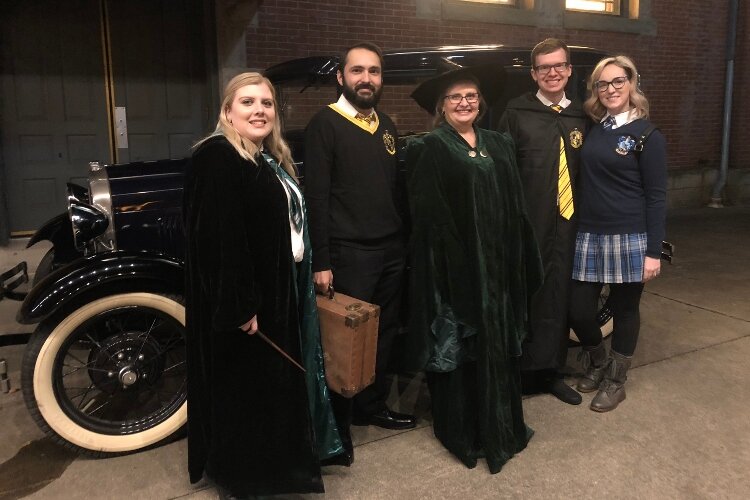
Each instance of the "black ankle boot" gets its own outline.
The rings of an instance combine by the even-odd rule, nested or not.
[[[607,412],[615,409],[626,397],[624,384],[627,379],[627,372],[631,364],[632,356],[628,357],[615,352],[611,351],[608,363],[608,368],[600,385],[599,390],[590,405],[591,410],[599,412]]]
[[[584,393],[592,392],[598,389],[607,367],[607,353],[603,341],[595,347],[584,346],[579,356],[579,360],[583,363],[584,374],[579,380],[577,386],[578,391]]]

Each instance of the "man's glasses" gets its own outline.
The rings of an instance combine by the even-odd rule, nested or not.
[[[448,99],[451,104],[457,105],[461,103],[463,99],[466,99],[467,103],[474,104],[478,102],[480,97],[479,93],[468,93],[465,95],[457,94],[453,94],[444,96],[444,99]]]
[[[626,77],[617,77],[610,81],[605,81],[601,80],[594,82],[594,88],[599,92],[605,92],[611,84],[614,89],[618,90],[623,88],[626,82],[630,79]]]
[[[570,66],[570,62],[561,62],[554,64],[545,64],[534,67],[534,69],[538,74],[543,75],[548,74],[553,67],[558,74],[565,70]]]

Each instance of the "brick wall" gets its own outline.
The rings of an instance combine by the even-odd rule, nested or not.
[[[720,161],[722,112],[725,75],[725,55],[728,1],[660,0],[652,2],[652,15],[658,32],[655,36],[585,30],[568,30],[478,22],[417,19],[415,0],[369,2],[362,0],[319,1],[277,0],[263,2],[258,11],[257,22],[249,27],[247,33],[248,67],[264,68],[291,58],[326,53],[338,53],[343,47],[360,40],[371,40],[386,49],[394,49],[441,45],[502,43],[512,45],[531,45],[548,36],[560,37],[571,44],[590,46],[614,53],[622,52],[633,57],[643,76],[643,88],[651,103],[653,119],[668,137],[670,169],[687,169],[699,167],[716,167]],[[750,41],[747,36],[750,3],[742,2],[738,34],[731,160],[731,166],[750,168],[750,117],[739,109],[750,107],[750,92],[745,89],[745,83],[750,83]],[[393,107],[395,89],[387,89],[383,107],[387,112],[405,116],[415,112]],[[424,120],[423,116],[410,115],[409,120]]]

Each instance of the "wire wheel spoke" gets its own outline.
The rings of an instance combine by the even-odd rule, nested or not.
[[[69,335],[57,354],[55,383],[57,400],[67,415],[84,427],[111,434],[131,433],[158,425],[173,414],[186,399],[186,350],[184,326],[174,318],[158,310],[142,306],[126,306],[102,312],[88,319]]]
[[[185,361],[181,361],[181,362],[174,364],[162,370],[162,373],[166,373],[179,366],[187,365]]]

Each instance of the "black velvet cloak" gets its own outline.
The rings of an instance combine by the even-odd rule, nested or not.
[[[300,337],[300,318],[309,313],[298,308],[286,194],[272,167],[260,156],[257,165],[243,159],[222,136],[208,140],[195,151],[188,168],[185,190],[186,262],[186,316],[188,340],[188,460],[191,483],[200,480],[204,472],[215,482],[236,495],[257,495],[323,491],[318,454],[305,374],[258,337],[245,334],[238,328],[257,314],[259,329],[299,363],[306,359]],[[308,372],[316,373],[316,367],[307,366]]]
[[[529,217],[538,242],[544,267],[544,284],[532,298],[530,310],[530,331],[523,347],[522,370],[556,369],[564,366],[567,353],[568,329],[568,300],[576,232],[576,214],[568,221],[560,215],[557,205],[559,154],[559,137],[564,139],[574,201],[576,207],[581,147],[588,120],[579,102],[574,101],[559,113],[541,103],[534,93],[528,93],[509,102],[499,124],[499,131],[509,133],[515,142],[517,162]]]
[[[472,158],[469,146],[451,126],[444,124],[429,134],[410,143],[407,152],[407,170],[412,229],[410,244],[411,274],[410,293],[411,305],[408,344],[412,369],[426,369],[432,398],[433,426],[436,437],[468,466],[473,467],[479,457],[486,457],[491,471],[496,473],[512,455],[525,447],[532,431],[525,426],[522,413],[518,361],[526,329],[528,297],[541,284],[541,265],[533,232],[527,218],[511,140],[507,135],[476,128],[477,144]]]

